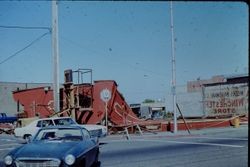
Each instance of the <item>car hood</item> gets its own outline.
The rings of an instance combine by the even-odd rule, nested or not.
[[[19,149],[18,149],[14,155],[15,158],[20,157],[39,158],[47,158],[45,157],[54,158],[61,158],[72,150],[73,150],[74,147],[78,147],[79,143],[75,142],[67,142],[55,141],[51,141],[49,142],[33,142],[25,145]]]

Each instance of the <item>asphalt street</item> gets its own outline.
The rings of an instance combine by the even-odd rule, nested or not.
[[[220,128],[197,130],[193,130],[190,135],[185,131],[179,131],[175,134],[168,132],[160,132],[156,134],[149,133],[145,133],[142,135],[130,135],[130,140],[127,140],[126,136],[122,135],[112,135],[102,139],[100,139],[100,157],[101,167],[164,167],[196,167],[200,166],[207,167],[236,167],[248,167],[248,125],[244,125],[237,128],[230,127],[224,128]],[[7,135],[0,135],[0,167],[4,166],[2,162],[4,156],[8,152],[22,144],[22,140],[17,139],[13,136]]]
[[[130,136],[130,141],[126,140],[124,136],[109,136],[102,141],[101,150],[101,155],[100,159],[102,167],[114,167],[112,166],[121,167],[171,167],[201,167],[199,166],[208,167],[237,167],[244,167],[248,166],[248,126],[242,126],[239,128],[234,128],[230,127],[226,128],[208,129],[203,130],[191,131],[191,135],[184,131],[179,132],[176,134],[169,133],[145,134],[143,136],[133,135]]]

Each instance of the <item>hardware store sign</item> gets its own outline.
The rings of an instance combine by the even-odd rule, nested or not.
[[[243,115],[248,113],[248,85],[240,84],[236,85],[224,85],[208,87],[205,87],[204,96],[204,108],[207,115],[208,116],[215,116],[236,115]]]

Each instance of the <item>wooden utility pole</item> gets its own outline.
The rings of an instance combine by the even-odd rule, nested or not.
[[[170,1],[170,8],[171,24],[171,45],[172,61],[172,87],[173,103],[174,119],[174,133],[177,133],[177,118],[176,105],[175,107],[176,103],[176,67],[175,63],[176,65],[175,58],[175,48],[174,41],[175,43],[174,36],[174,32],[173,15],[173,8],[172,1]]]
[[[177,103],[176,104],[176,108],[177,106],[179,113],[180,111],[180,114],[184,122],[186,129],[187,129],[189,134],[191,134],[191,133],[188,126],[182,113]]]
[[[54,108],[54,112],[58,112],[60,110],[59,105],[59,55],[58,38],[58,1],[56,0],[52,0],[52,46],[53,64],[53,90]]]

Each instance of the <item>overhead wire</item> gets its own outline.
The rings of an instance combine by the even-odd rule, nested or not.
[[[37,29],[46,30],[50,31],[43,34],[34,40],[29,44],[20,50],[16,52],[2,61],[1,60],[0,65],[4,63],[10,59],[14,57],[21,52],[28,48],[35,43],[41,39],[48,34],[51,33],[52,29],[50,27],[34,26],[14,26],[4,25],[0,25],[0,28],[13,29]]]
[[[48,32],[47,32],[43,34],[28,44],[28,45],[21,49],[16,52],[8,57],[2,61],[1,60],[0,65],[11,59],[15,57],[20,53],[30,47],[37,42],[47,35],[51,33],[51,31],[50,31]]]
[[[51,28],[49,27],[39,27],[35,26],[37,27],[29,26],[12,26],[0,25],[0,28],[15,29],[45,29],[51,31]]]

